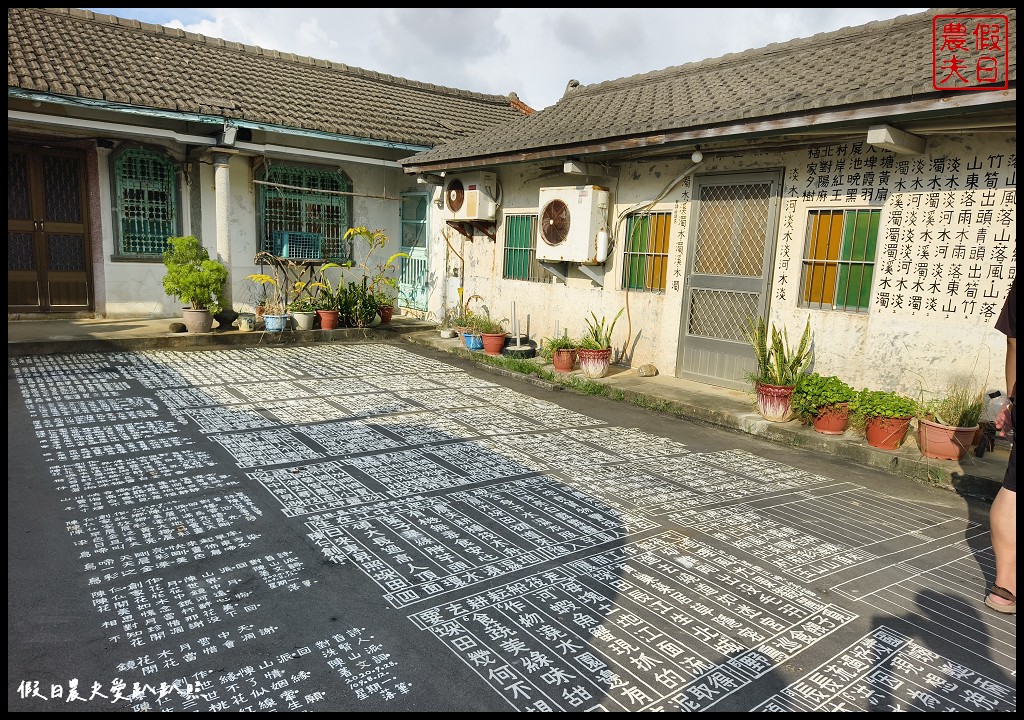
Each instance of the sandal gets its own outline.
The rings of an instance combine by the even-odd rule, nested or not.
[[[988,607],[998,612],[1006,614],[1015,614],[1016,608],[1015,595],[1006,589],[996,585],[993,585],[990,590],[989,595],[986,596],[985,603]],[[993,601],[991,596],[995,596],[1011,602],[1007,604],[1000,604]]]

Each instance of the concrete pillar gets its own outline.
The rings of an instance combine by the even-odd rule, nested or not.
[[[224,307],[229,310],[233,309],[233,295],[232,291],[234,275],[231,260],[230,225],[230,173],[229,166],[230,154],[214,152],[213,157],[215,172],[215,210],[217,259],[223,263],[228,269],[228,277],[224,289]]]

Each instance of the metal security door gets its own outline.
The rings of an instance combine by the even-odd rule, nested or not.
[[[427,237],[429,203],[427,193],[401,193],[401,251],[408,254],[408,258],[400,258],[399,269],[399,304],[405,307],[423,311],[427,310],[428,290],[428,256]]]
[[[680,349],[677,359],[677,376],[725,387],[747,389],[746,373],[754,368],[754,357],[745,336],[749,318],[766,317],[781,193],[781,174],[774,172],[699,177],[694,180],[694,211],[691,217],[685,291],[681,318]]]
[[[91,310],[93,306],[89,239],[86,231],[85,164],[81,153],[24,146],[8,146],[8,312],[70,312]]]

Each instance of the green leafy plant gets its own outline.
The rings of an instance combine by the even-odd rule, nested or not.
[[[985,405],[985,391],[968,384],[953,382],[949,387],[944,396],[920,405],[920,416],[933,422],[952,427],[973,427],[979,424],[981,415]]]
[[[313,312],[318,308],[315,298],[307,295],[300,298],[294,299],[289,305],[288,309],[292,312]]]
[[[541,356],[550,361],[557,350],[572,350],[578,348],[580,344],[578,340],[569,336],[565,330],[561,336],[549,337],[543,339],[540,349]]]
[[[314,298],[316,310],[340,311],[342,296],[347,289],[343,276],[339,275],[336,283],[331,281],[331,276],[327,271],[336,269],[340,270],[345,267],[350,267],[351,263],[343,264],[328,262],[320,266],[317,276],[317,280],[312,284],[315,288]]]
[[[795,415],[806,422],[810,421],[824,409],[830,408],[851,401],[855,393],[852,387],[835,375],[822,375],[814,372],[803,375],[798,380],[791,398],[791,406]]]
[[[483,334],[503,334],[507,333],[506,326],[507,319],[498,320],[491,317],[489,312],[485,310],[483,315],[477,314],[473,316],[470,326],[478,333]]]
[[[623,307],[609,323],[605,316],[598,318],[592,310],[589,318],[585,318],[586,326],[586,332],[580,339],[578,347],[591,350],[603,350],[612,347],[612,333],[617,322],[624,311]]]
[[[368,278],[364,277],[359,281],[351,281],[339,288],[339,299],[338,303],[339,315],[339,325],[346,327],[367,327],[372,324],[378,311],[378,305],[376,297],[370,288]]]
[[[795,386],[802,376],[806,374],[813,360],[813,351],[811,345],[811,330],[809,318],[797,347],[793,348],[790,344],[787,330],[784,326],[781,331],[772,323],[770,330],[770,339],[768,326],[763,318],[759,317],[748,321],[747,339],[755,353],[756,371],[747,374],[748,380],[755,385]]]
[[[851,420],[860,424],[871,418],[904,418],[916,416],[919,411],[919,405],[917,401],[907,396],[891,391],[871,390],[865,388],[856,393],[849,403],[849,408]]]
[[[228,271],[224,263],[211,259],[208,252],[196,236],[168,237],[168,247],[163,254],[163,261],[167,271],[162,281],[165,292],[197,310],[208,309],[215,315],[221,311],[224,299],[223,287],[228,278]]]

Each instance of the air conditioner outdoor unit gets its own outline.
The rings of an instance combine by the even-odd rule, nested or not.
[[[536,256],[538,260],[555,261],[566,261],[591,265],[603,264],[607,258],[609,192],[607,188],[591,185],[541,188],[539,192],[539,206],[538,239],[536,245]]]
[[[497,181],[496,174],[487,172],[474,172],[445,178],[443,216],[445,220],[468,221],[494,221],[497,207]]]

